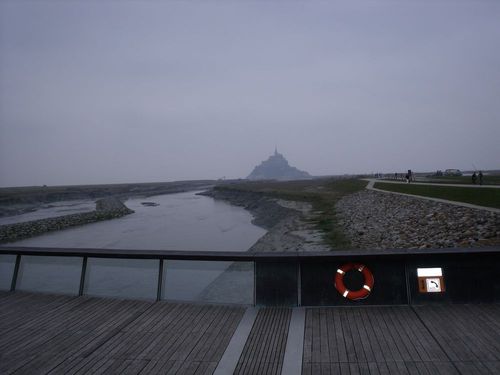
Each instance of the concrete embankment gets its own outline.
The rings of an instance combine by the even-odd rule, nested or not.
[[[0,243],[5,243],[17,241],[23,239],[32,237],[49,232],[100,221],[118,218],[134,212],[125,206],[119,199],[112,197],[108,197],[96,201],[96,211],[68,215],[31,221],[0,226]]]

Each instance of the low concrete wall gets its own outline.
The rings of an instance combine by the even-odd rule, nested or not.
[[[127,208],[119,199],[112,197],[96,200],[96,211],[68,215],[31,221],[0,226],[0,243],[6,243],[28,238],[43,234],[49,232],[86,224],[111,219],[118,218],[135,212]]]

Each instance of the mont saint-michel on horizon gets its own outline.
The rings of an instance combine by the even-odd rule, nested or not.
[[[248,175],[247,179],[252,180],[279,180],[283,181],[288,180],[309,179],[313,177],[308,172],[302,171],[290,165],[284,155],[278,152],[276,147],[274,154],[270,156],[267,160],[261,162],[261,164],[255,167],[252,172]]]

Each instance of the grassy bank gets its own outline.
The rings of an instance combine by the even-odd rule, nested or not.
[[[456,184],[473,185],[471,176],[437,176],[435,177],[429,177],[425,179],[425,182],[433,183],[450,184]],[[483,185],[500,185],[500,175],[483,175]],[[477,177],[476,183],[479,184],[479,177]]]
[[[335,203],[344,196],[355,192],[364,189],[368,182],[357,179],[320,179],[316,180],[293,181],[281,182],[247,182],[234,184],[220,185],[214,189],[228,189],[260,193],[270,197],[287,200],[308,202],[312,205],[313,209],[317,214],[312,221],[316,228],[322,231],[326,243],[333,248],[346,248],[350,246],[349,242],[338,228],[336,222]]]
[[[373,187],[383,190],[429,197],[437,198],[483,206],[489,207],[500,208],[500,189],[496,188],[481,188],[457,187],[435,186],[404,184],[399,184],[381,183],[377,182]]]

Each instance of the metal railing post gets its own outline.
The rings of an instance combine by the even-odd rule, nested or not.
[[[15,291],[17,282],[19,267],[20,267],[21,255],[17,255],[15,264],[13,276],[12,278],[10,291]]]
[[[158,283],[157,288],[157,296],[156,300],[159,301],[160,301],[162,297],[163,277],[163,258],[160,258],[159,261]]]
[[[78,297],[79,296],[82,296],[84,291],[85,280],[87,265],[87,259],[89,259],[85,256],[86,257],[83,257],[81,274]]]
[[[297,264],[297,305],[299,308],[302,304],[301,297],[301,264],[300,259]]]

